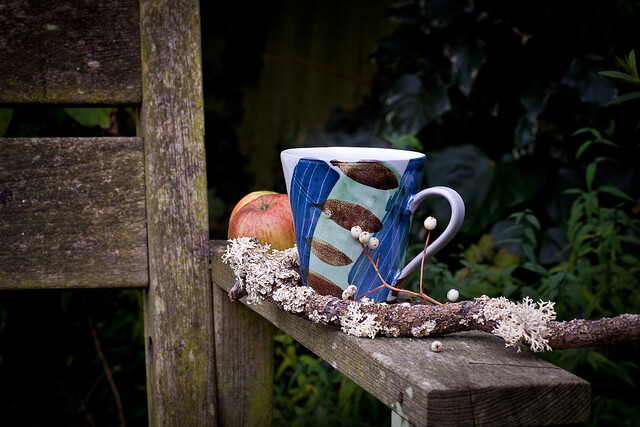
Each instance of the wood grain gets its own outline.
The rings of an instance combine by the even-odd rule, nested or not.
[[[216,426],[216,400],[212,297],[209,264],[207,189],[205,156],[199,6],[198,1],[142,0],[140,10],[143,98],[140,114],[140,132],[145,142],[150,279],[149,289],[144,294],[145,333],[147,348],[147,385],[150,426]]]
[[[585,381],[526,352],[519,353],[510,348],[505,348],[502,340],[489,334],[478,332],[466,332],[447,335],[437,338],[443,343],[443,352],[433,353],[430,348],[433,339],[399,338],[358,338],[344,334],[339,329],[313,323],[279,309],[269,302],[248,306],[308,348],[390,407],[401,418],[414,425],[462,426],[467,425],[539,425],[585,423],[589,421],[590,405],[590,385]],[[232,271],[219,260],[227,242],[212,242],[213,252],[212,264],[214,283],[228,291],[236,281]]]
[[[145,287],[148,283],[143,147],[141,138],[45,138],[41,139],[20,138],[16,139],[0,139],[0,250],[0,287],[5,289],[121,287]]]
[[[138,104],[141,99],[141,87],[140,44],[138,14],[138,2],[134,0],[87,0],[37,1],[16,0],[1,3],[0,8],[0,104],[33,103],[68,104]]]
[[[271,425],[273,418],[274,347],[274,328],[270,322],[242,304],[235,304],[230,301],[226,292],[217,286],[213,287],[214,305],[215,345],[217,350],[216,355],[216,367],[218,391],[218,420],[221,426],[258,426]]]

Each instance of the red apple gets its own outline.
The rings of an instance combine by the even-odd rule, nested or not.
[[[278,194],[273,191],[263,190],[258,191],[254,191],[244,196],[235,206],[232,211],[229,220],[230,223],[232,221],[235,215],[244,205],[258,197],[269,194]]]
[[[242,206],[230,220],[228,234],[229,239],[240,237],[255,237],[263,244],[270,244],[273,249],[285,250],[292,247],[296,244],[293,222],[293,218],[287,194],[265,194],[257,197]]]

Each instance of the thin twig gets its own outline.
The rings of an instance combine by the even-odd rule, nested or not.
[[[424,263],[426,256],[426,252],[429,242],[431,232],[429,229],[427,236],[424,249],[422,255],[421,265],[420,274],[420,294],[423,294],[423,273]]]
[[[76,397],[80,402],[80,408],[78,408],[77,412],[80,413],[84,413],[85,415],[85,419],[91,426],[95,426],[92,415],[88,410],[86,406],[86,400],[85,400],[81,397],[79,392],[76,390],[75,395],[76,393]]]
[[[105,357],[102,351],[100,343],[95,326],[87,308],[86,300],[83,295],[83,303],[84,309],[91,332],[95,348],[100,360],[106,377],[110,385],[114,397],[118,412],[121,427],[126,426],[122,402],[116,385]]]
[[[354,299],[357,300],[375,291],[385,287],[393,291],[406,293],[422,298],[431,302],[437,305],[441,305],[443,304],[425,294],[422,291],[420,294],[407,290],[399,288],[394,287],[390,285],[385,281],[377,267],[377,263],[371,258],[370,253],[362,242],[361,245],[363,248],[364,252],[370,261],[379,277],[382,283],[383,284],[379,286]]]

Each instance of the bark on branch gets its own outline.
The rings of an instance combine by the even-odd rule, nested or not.
[[[286,310],[315,322],[340,327],[345,333],[373,338],[377,335],[400,337],[424,337],[464,331],[477,330],[492,333],[503,338],[508,346],[527,345],[534,351],[605,345],[640,340],[640,315],[628,314],[593,321],[580,319],[569,321],[555,321],[554,303],[541,301],[536,303],[526,297],[520,304],[512,302],[503,297],[493,298],[483,296],[472,301],[449,303],[439,306],[404,303],[389,304],[372,302],[365,299],[361,301],[343,300],[330,296],[321,296],[309,287],[301,286],[298,270],[298,258],[295,249],[269,252],[268,246],[262,246],[254,239],[242,238],[231,241],[222,260],[233,268],[237,281],[228,294],[232,302],[247,294],[249,304],[267,300]]]

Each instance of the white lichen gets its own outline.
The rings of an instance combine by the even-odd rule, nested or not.
[[[272,294],[272,299],[277,302],[279,302],[284,310],[293,313],[300,313],[304,311],[306,300],[316,292],[311,287],[299,287],[283,286],[276,289]]]
[[[550,334],[548,323],[556,318],[553,302],[540,300],[537,304],[529,297],[525,297],[521,303],[515,303],[508,300],[504,297],[487,299],[481,313],[487,321],[498,322],[492,333],[504,339],[506,346],[528,345],[532,351],[537,352],[552,350],[548,343]]]
[[[386,336],[397,337],[400,335],[400,330],[398,327],[392,326],[382,326],[382,331]]]
[[[413,327],[411,331],[411,334],[416,337],[423,337],[427,336],[434,330],[436,326],[436,322],[432,320],[429,320],[419,326]]]
[[[364,313],[361,309],[361,303],[357,302],[350,302],[346,312],[340,320],[341,322],[341,328],[344,333],[360,337],[369,337],[373,339],[381,329],[381,322],[377,320],[377,315],[370,313]]]
[[[317,323],[328,324],[328,319],[326,315],[325,314],[321,314],[316,310],[315,310],[311,313],[310,313],[308,317],[312,322]]]
[[[221,258],[223,262],[230,265],[234,272],[239,288],[247,294],[247,304],[258,303],[275,288],[280,287],[284,284],[292,284],[298,282],[300,278],[297,268],[299,264],[297,251],[296,247],[284,250],[270,250],[270,245],[261,245],[257,239],[245,237],[230,240],[225,253]]]

